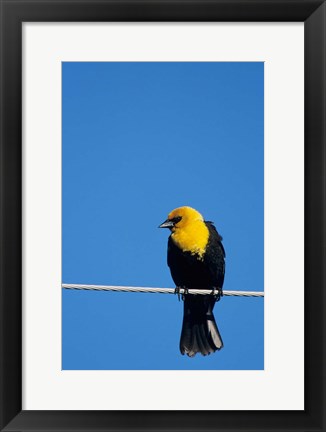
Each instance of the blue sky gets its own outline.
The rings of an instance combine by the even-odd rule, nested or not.
[[[226,253],[225,290],[264,290],[264,163],[264,63],[66,63],[62,65],[62,283],[174,287],[166,261],[168,231],[157,228],[171,210],[182,205],[189,205],[200,211],[207,220],[213,220],[222,237]],[[183,305],[174,295],[73,291],[62,289],[62,369],[210,369],[235,370],[264,368],[264,300],[260,298],[243,298],[225,297],[214,307],[215,317],[224,342],[224,348],[210,356],[189,358],[178,353],[183,311]]]

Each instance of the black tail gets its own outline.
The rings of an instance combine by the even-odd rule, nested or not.
[[[184,312],[183,323],[180,342],[180,350],[182,355],[186,354],[190,357],[194,357],[198,352],[205,356],[219,350],[223,347],[222,339],[217,327],[213,313],[213,309],[216,299],[211,295],[197,295],[190,294],[185,295],[184,306]]]

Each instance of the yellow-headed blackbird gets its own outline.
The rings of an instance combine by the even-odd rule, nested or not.
[[[163,228],[169,228],[171,232],[168,241],[168,254],[167,259],[171,274],[177,288],[212,290],[212,294],[202,295],[184,294],[184,313],[180,344],[180,352],[192,357],[199,353],[207,355],[223,348],[223,343],[214,318],[213,309],[216,301],[222,293],[225,270],[225,253],[221,237],[214,226],[213,222],[205,221],[200,213],[193,208],[185,206],[175,209],[168,215],[168,219],[158,227]]]

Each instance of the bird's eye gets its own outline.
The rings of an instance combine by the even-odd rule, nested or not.
[[[177,224],[180,220],[181,222],[182,217],[180,216],[176,216],[178,217],[175,217],[169,220],[175,224]]]

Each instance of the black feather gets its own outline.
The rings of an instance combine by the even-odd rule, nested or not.
[[[183,251],[175,244],[170,235],[168,243],[168,264],[170,268],[172,277],[177,287],[185,287],[189,289],[222,290],[225,272],[225,251],[222,243],[222,239],[212,222],[205,222],[209,232],[209,237],[205,252],[202,258],[187,251]],[[223,343],[213,314],[213,310],[216,300],[214,296],[210,295],[200,295],[186,294],[184,302],[184,315],[180,343],[180,349],[181,353],[192,357],[197,353],[204,355],[210,354],[223,347]]]
[[[203,355],[208,355],[223,347],[222,339],[218,330],[212,310],[214,306],[215,300],[213,296],[209,295],[194,295],[190,294],[185,296],[184,305],[184,315],[180,343],[180,353],[193,357],[198,351]]]

